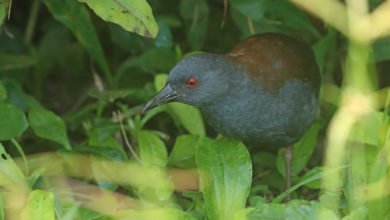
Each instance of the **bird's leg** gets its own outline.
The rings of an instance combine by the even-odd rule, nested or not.
[[[286,180],[285,184],[285,188],[286,190],[290,188],[291,186],[291,170],[293,155],[294,150],[294,146],[292,145],[293,146],[286,147],[284,150],[285,171],[285,180]],[[290,194],[286,196],[285,201],[287,201],[291,200],[291,194]]]

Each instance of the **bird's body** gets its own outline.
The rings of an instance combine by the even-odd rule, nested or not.
[[[317,110],[320,81],[320,75],[312,52],[309,46],[299,41],[281,34],[264,34],[251,37],[241,42],[225,55],[201,54],[190,56],[184,59],[173,68],[167,80],[167,85],[145,108],[146,110],[162,103],[176,101],[194,105],[202,111],[208,123],[217,131],[225,136],[230,137],[265,148],[276,148],[289,146],[301,138],[310,126],[314,119]]]

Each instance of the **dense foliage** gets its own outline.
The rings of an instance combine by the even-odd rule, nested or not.
[[[352,1],[288,0],[136,0],[33,0],[25,2],[17,0],[0,0],[0,219],[208,219],[212,220],[243,219],[388,219],[390,215],[389,179],[390,127],[389,107],[390,99],[390,36],[390,2],[382,0],[358,0]],[[277,152],[270,152],[260,148],[249,149],[240,142],[220,136],[207,126],[197,108],[177,103],[165,104],[142,115],[142,108],[164,85],[167,74],[176,63],[188,55],[204,51],[221,54],[226,52],[241,40],[251,35],[266,32],[280,32],[300,39],[312,46],[322,77],[321,104],[317,119],[308,132],[295,146],[292,168],[292,189],[284,190],[285,175],[282,149]],[[288,194],[292,195],[292,201],[283,201]]]

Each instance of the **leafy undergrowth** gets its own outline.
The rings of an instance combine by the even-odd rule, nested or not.
[[[390,215],[389,177],[390,129],[389,102],[390,41],[388,27],[389,2],[378,0],[347,2],[347,6],[337,1],[291,0],[209,0],[151,1],[99,0],[33,0],[28,2],[0,0],[0,219],[81,219],[208,219],[212,220],[245,219],[388,219]],[[277,152],[266,151],[260,147],[247,149],[241,142],[220,136],[207,125],[198,109],[179,103],[164,104],[142,115],[142,109],[146,102],[163,87],[168,73],[175,64],[188,55],[201,52],[224,53],[240,40],[251,35],[266,32],[279,32],[299,38],[312,46],[322,77],[321,106],[316,120],[308,132],[295,146],[292,173],[293,188],[284,190],[285,168],[282,149]],[[284,200],[289,193],[293,198],[288,203]]]

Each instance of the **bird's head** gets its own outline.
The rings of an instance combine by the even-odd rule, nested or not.
[[[233,65],[222,56],[210,54],[198,54],[196,55],[192,55],[187,57],[181,61],[171,70],[167,79],[165,87],[151,100],[147,104],[144,109],[144,112],[162,104],[170,102],[179,102],[188,104],[199,107],[211,102],[220,96],[227,93],[229,86],[229,73],[234,71]]]

